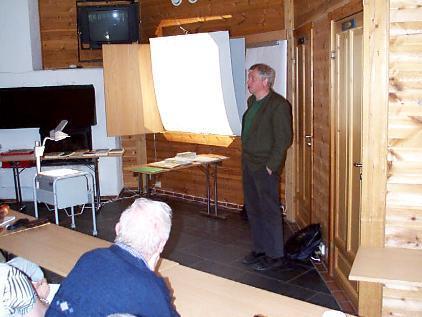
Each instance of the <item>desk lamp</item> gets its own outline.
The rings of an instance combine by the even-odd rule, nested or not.
[[[68,122],[67,120],[62,120],[55,129],[51,130],[49,134],[49,137],[45,137],[41,146],[39,141],[36,141],[34,150],[36,159],[36,163],[37,173],[41,173],[41,165],[40,161],[45,149],[45,144],[47,139],[49,140],[58,141],[62,140],[70,136],[62,131],[64,129]]]

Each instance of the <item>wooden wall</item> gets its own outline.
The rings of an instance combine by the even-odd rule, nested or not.
[[[141,8],[141,42],[147,43],[150,37],[162,35],[168,35],[185,34],[179,25],[191,33],[228,30],[233,37],[284,29],[284,16],[282,0],[240,0],[236,1],[216,0],[200,0],[195,4],[191,4],[186,0],[178,7],[173,6],[170,0],[141,0],[140,4]],[[80,50],[78,55],[76,0],[39,0],[40,21],[43,64],[44,69],[66,68],[70,65],[77,65],[82,67],[101,66],[101,50]]]
[[[208,32],[222,30],[228,30],[233,37],[284,29],[284,23],[283,0],[239,0],[235,1],[219,0],[199,0],[196,4],[191,4],[186,0],[178,7],[173,6],[169,0],[141,0],[142,33],[141,38],[142,42],[147,42],[149,38],[162,35],[173,35],[186,33],[178,26],[181,26],[190,33]]]
[[[101,66],[102,62],[80,62],[79,59],[84,60],[92,60],[102,58],[101,50],[84,50],[80,52],[80,58],[78,58],[77,24],[76,11],[76,0],[62,0],[58,1],[52,0],[39,0],[40,27],[41,35],[43,69],[67,68],[71,65],[76,65],[84,67],[97,66]]]
[[[422,237],[422,61],[421,57],[422,49],[422,9],[419,1],[409,0],[390,0],[390,9],[389,75],[390,83],[389,87],[388,150],[388,168],[386,217],[385,234],[385,246],[392,247],[422,249],[421,241]],[[400,289],[395,289],[391,286],[384,288],[383,309],[383,316],[422,316],[422,288]]]

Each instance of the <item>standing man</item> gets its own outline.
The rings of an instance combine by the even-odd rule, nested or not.
[[[172,304],[171,297],[163,279],[155,274],[154,270],[170,233],[171,223],[171,208],[163,202],[154,201],[144,198],[139,198],[123,212],[115,228],[116,234],[115,243],[109,248],[98,249],[85,253],[78,261],[68,276],[62,283],[47,312],[46,316],[105,316],[122,312],[137,316],[166,317],[179,316]]]
[[[284,255],[283,228],[279,197],[279,185],[281,169],[286,157],[286,152],[292,141],[292,121],[291,106],[285,98],[273,91],[272,87],[275,79],[275,71],[266,64],[255,64],[249,68],[247,84],[249,92],[253,95],[248,98],[248,108],[243,116],[242,125],[242,157],[244,200],[252,235],[252,252],[243,258],[243,264],[252,265],[255,270],[264,271],[279,267],[285,264]]]

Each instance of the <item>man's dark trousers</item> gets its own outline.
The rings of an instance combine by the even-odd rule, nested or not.
[[[273,258],[284,257],[283,228],[279,199],[279,184],[280,176],[276,173],[269,175],[265,167],[256,171],[249,169],[247,164],[243,164],[243,179],[244,197],[245,205],[251,229],[253,247],[253,251],[260,253],[265,252],[267,256]]]

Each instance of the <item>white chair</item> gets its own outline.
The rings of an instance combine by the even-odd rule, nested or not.
[[[35,175],[34,180],[34,201],[35,217],[38,218],[38,202],[43,202],[54,206],[55,216],[55,221],[58,226],[59,222],[58,210],[70,207],[71,211],[72,222],[71,227],[76,228],[75,219],[74,206],[91,203],[92,209],[93,235],[97,236],[96,221],[96,212],[94,199],[95,195],[95,179],[91,173],[65,168],[40,172]],[[91,181],[92,186],[90,187],[89,177]]]

